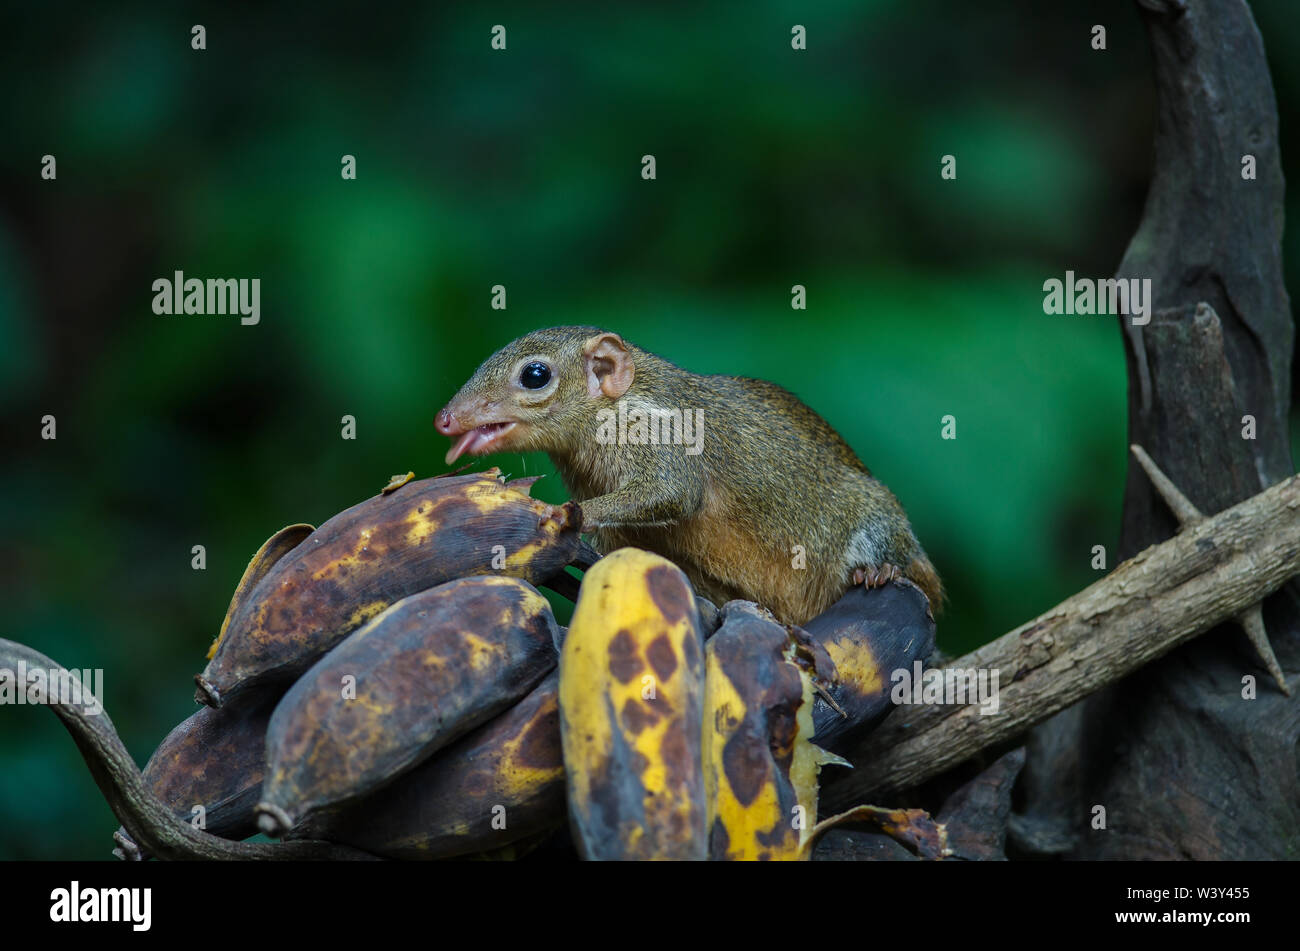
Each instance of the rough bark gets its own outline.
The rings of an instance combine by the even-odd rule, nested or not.
[[[823,812],[837,811],[859,802],[885,802],[979,753],[1019,739],[1026,731],[1089,694],[1129,674],[1230,617],[1234,617],[1300,573],[1300,477],[1294,477],[1133,557],[1102,579],[1042,615],[941,669],[980,669],[999,672],[998,711],[985,714],[977,704],[929,704],[897,710],[848,757],[856,769],[829,785],[823,797]],[[1260,697],[1282,695],[1260,667],[1245,667],[1260,678]],[[1241,686],[1235,668],[1227,697],[1253,710],[1261,701],[1241,700]],[[1299,821],[1290,827],[1292,839],[1300,838]]]
[[[1277,112],[1263,45],[1245,0],[1139,0],[1153,51],[1158,108],[1153,179],[1143,218],[1116,276],[1151,280],[1155,314],[1147,327],[1121,320],[1129,377],[1129,441],[1143,444],[1157,463],[1203,513],[1217,513],[1291,474],[1292,469],[1287,425],[1294,326],[1280,266],[1284,184],[1277,138]],[[1225,625],[1175,652],[1045,728],[1031,741],[1024,814],[1012,824],[1022,847],[1032,852],[1088,858],[1280,858],[1300,855],[1299,695],[1288,698],[1263,686],[1253,702],[1241,699],[1241,675],[1258,673],[1239,628]],[[1170,536],[1176,523],[1141,471],[1129,464],[1120,557]],[[1281,668],[1290,673],[1300,668],[1300,605],[1291,589],[1265,603],[1265,618]],[[1107,831],[1092,830],[1089,821],[1096,804],[1107,808]],[[1253,155],[1258,179],[1243,179],[1243,157]],[[1257,438],[1242,438],[1247,414],[1256,421]]]

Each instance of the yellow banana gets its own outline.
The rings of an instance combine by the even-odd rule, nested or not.
[[[561,652],[559,702],[571,828],[580,854],[589,859],[702,859],[706,857],[704,788],[700,755],[703,678],[702,637],[692,588],[680,569],[657,555],[631,548],[609,554],[587,570]]]

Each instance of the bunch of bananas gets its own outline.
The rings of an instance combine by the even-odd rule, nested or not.
[[[856,588],[805,628],[787,627],[754,603],[732,602],[719,609],[695,596],[684,572],[660,556],[628,547],[594,561],[579,535],[571,506],[551,506],[529,496],[531,480],[504,481],[496,471],[393,484],[314,529],[295,524],[274,535],[254,556],[236,590],[195,695],[205,706],[164,738],[144,770],[145,781],[170,810],[221,837],[241,840],[258,831],[280,838],[328,840],[389,859],[518,856],[567,825],[580,856],[591,859],[807,859],[818,832],[819,770],[828,763],[850,765],[839,755],[890,710],[888,672],[925,658],[933,648],[933,625],[919,590],[901,582],[892,595],[916,600],[917,626],[873,621],[868,599],[883,593]],[[586,567],[569,629],[559,627],[537,584],[572,593],[571,564]],[[123,830],[117,831],[121,855],[144,857]]]

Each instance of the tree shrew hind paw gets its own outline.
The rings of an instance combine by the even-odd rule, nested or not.
[[[854,585],[864,585],[868,588],[882,587],[894,580],[902,580],[904,576],[903,571],[895,565],[888,563],[884,563],[878,566],[867,566],[854,569],[852,576]]]

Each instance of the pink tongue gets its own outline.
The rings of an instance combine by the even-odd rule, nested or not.
[[[447,453],[445,459],[445,463],[449,465],[470,448],[483,435],[477,430],[470,430],[464,433],[454,445]]]

